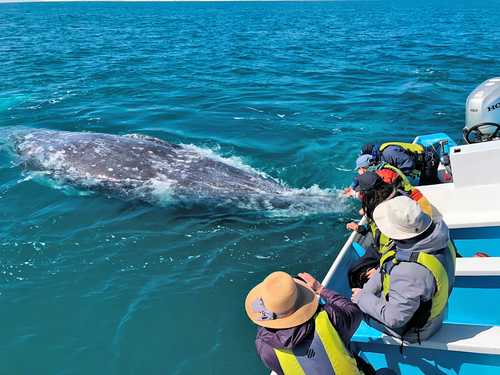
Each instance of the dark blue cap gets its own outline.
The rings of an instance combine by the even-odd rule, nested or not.
[[[380,176],[376,173],[371,171],[367,171],[367,172],[363,174],[358,176],[357,179],[359,183],[358,187],[355,189],[358,191],[365,192],[369,191],[373,189],[377,189],[378,187],[382,186],[384,182]]]

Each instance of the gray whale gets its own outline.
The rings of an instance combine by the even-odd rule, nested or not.
[[[99,133],[44,130],[34,130],[16,134],[13,138],[14,149],[26,169],[39,172],[57,182],[70,185],[80,189],[101,192],[126,199],[135,199],[154,204],[182,202],[222,205],[235,205],[240,208],[257,209],[293,209],[299,213],[322,212],[337,212],[342,210],[342,204],[337,196],[318,188],[319,192],[308,189],[291,189],[249,167],[231,164],[228,160],[194,146],[177,145],[152,137],[135,134],[123,136]]]
[[[166,197],[180,201],[216,200],[218,202],[233,202],[255,204],[261,206],[286,207],[290,204],[285,197],[279,196],[288,190],[273,179],[265,177],[250,169],[238,168],[214,157],[210,157],[200,152],[197,148],[173,144],[156,138],[135,134],[123,136],[97,133],[37,130],[14,136],[14,147],[26,168],[33,171],[41,171],[54,180],[84,189],[104,192],[126,198],[137,199],[155,203]]]

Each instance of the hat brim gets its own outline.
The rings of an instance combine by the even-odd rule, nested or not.
[[[357,165],[353,171],[357,171],[361,168],[363,168],[367,169],[371,166],[368,164],[366,165],[359,165],[359,166]]]
[[[285,317],[272,320],[259,320],[260,316],[259,312],[254,311],[252,305],[254,301],[262,296],[261,290],[262,286],[262,283],[253,288],[248,294],[246,298],[245,305],[246,312],[250,320],[257,325],[268,328],[277,329],[284,329],[294,327],[304,323],[314,316],[319,304],[319,297],[302,281],[295,279],[294,280],[297,286],[297,291],[296,310],[291,314]]]
[[[413,238],[418,236],[426,231],[432,224],[432,219],[428,215],[424,214],[426,218],[427,222],[422,227],[417,230],[413,231],[408,230],[408,228],[401,226],[396,223],[391,222],[388,217],[388,211],[386,206],[379,205],[375,210],[373,214],[373,217],[378,229],[385,235],[390,239],[399,240],[405,240]]]

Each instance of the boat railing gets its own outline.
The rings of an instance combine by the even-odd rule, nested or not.
[[[322,282],[323,286],[328,286],[335,272],[342,260],[345,255],[348,251],[352,251],[351,248],[353,242],[358,239],[361,235],[355,231],[353,231],[336,257],[334,261]],[[366,216],[363,216],[358,225],[362,225],[366,223]]]

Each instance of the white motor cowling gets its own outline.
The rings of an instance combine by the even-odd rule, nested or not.
[[[500,77],[489,79],[481,84],[468,96],[466,103],[466,111],[464,133],[464,138],[467,143],[476,143],[500,139]]]

